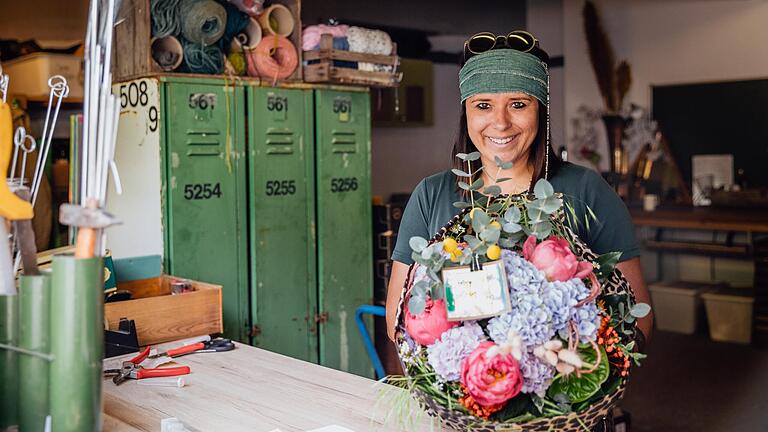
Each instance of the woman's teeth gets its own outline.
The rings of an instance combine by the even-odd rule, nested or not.
[[[511,141],[513,139],[512,137],[502,138],[498,138],[488,137],[489,140],[496,144],[502,145],[507,143]]]

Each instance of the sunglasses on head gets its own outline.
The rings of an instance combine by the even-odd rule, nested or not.
[[[529,52],[538,46],[538,40],[531,34],[522,30],[516,30],[504,35],[498,35],[488,32],[481,32],[474,35],[464,42],[464,58],[465,60],[475,55],[497,48],[507,48],[522,52]]]

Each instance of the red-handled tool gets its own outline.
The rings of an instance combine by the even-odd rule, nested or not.
[[[220,352],[233,350],[235,347],[234,343],[229,339],[216,338],[209,341],[195,343],[177,348],[171,349],[163,353],[160,353],[149,356],[150,359],[159,358],[165,356],[171,358],[193,353],[198,352],[202,353],[207,352]]]
[[[117,386],[127,379],[136,379],[136,380],[148,378],[169,377],[189,374],[191,372],[189,366],[183,366],[163,368],[154,368],[150,369],[140,366],[140,363],[147,359],[151,348],[147,346],[143,351],[133,358],[123,362],[121,369],[108,369],[104,371],[104,375],[114,375],[113,381]]]

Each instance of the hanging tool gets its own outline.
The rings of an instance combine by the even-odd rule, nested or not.
[[[146,347],[139,355],[127,361],[124,361],[121,369],[108,369],[104,370],[104,375],[114,375],[113,381],[116,385],[120,385],[127,379],[134,379],[138,380],[146,378],[168,377],[173,376],[185,375],[190,373],[190,368],[186,366],[163,368],[145,368],[140,365],[148,357],[151,347]]]
[[[39,275],[37,263],[37,253],[35,241],[35,237],[31,219],[22,219],[13,221],[14,231],[14,239],[18,244],[24,271],[24,275],[30,276]],[[21,187],[16,192],[18,197],[28,202],[31,199],[29,191],[26,187]]]
[[[50,149],[56,123],[60,110],[63,99],[67,97],[69,93],[69,89],[66,79],[58,74],[48,79],[49,93],[48,104],[45,121],[43,128],[43,135],[41,139],[41,146],[36,163],[34,175],[32,179],[31,191],[31,200],[33,207],[36,201],[42,179],[46,160]],[[54,98],[55,100],[55,109],[54,106]]]
[[[230,351],[234,349],[235,347],[234,343],[229,339],[218,338],[205,342],[201,342],[168,350],[165,352],[151,355],[147,358],[154,359],[165,356],[172,358],[195,353],[206,353]]]

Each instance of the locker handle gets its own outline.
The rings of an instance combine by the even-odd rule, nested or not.
[[[294,143],[292,138],[276,138],[278,139],[271,138],[267,138],[265,142],[266,145],[291,145]]]
[[[270,127],[265,131],[268,135],[272,134],[273,135],[293,135],[293,131],[287,128],[278,128]]]
[[[189,139],[186,141],[186,145],[191,146],[219,146],[220,142],[217,140],[204,141],[202,140],[195,140]]]
[[[186,133],[188,134],[186,135],[220,135],[220,131],[215,129],[188,129]]]
[[[338,135],[353,136],[356,134],[355,131],[346,131],[332,130],[332,135]]]
[[[338,138],[334,137],[331,141],[332,144],[352,145],[356,145],[356,140],[352,139]]]

